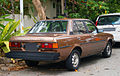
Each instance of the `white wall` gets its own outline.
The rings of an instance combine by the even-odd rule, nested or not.
[[[46,5],[46,9],[45,13],[46,11],[46,15],[49,19],[50,18],[56,17],[56,0],[47,0]],[[55,3],[55,8],[53,8],[53,3]]]
[[[43,7],[45,7],[45,12],[47,17],[53,19],[51,18],[56,17],[56,2],[58,1],[54,0],[47,0],[44,4],[43,2]],[[30,8],[31,5],[29,3],[29,13],[32,15],[37,16],[38,15],[36,10],[35,8],[33,13]],[[53,8],[53,3],[55,3],[55,8]]]
[[[35,22],[34,24],[33,18],[28,17],[30,16],[25,15],[24,18],[24,27],[33,26],[34,26]],[[20,20],[20,15],[19,14],[15,14],[15,19],[16,21]],[[7,18],[11,18],[12,20],[12,15],[11,15]],[[4,24],[7,24],[9,22],[4,22]],[[19,28],[20,27],[16,28],[19,29]]]

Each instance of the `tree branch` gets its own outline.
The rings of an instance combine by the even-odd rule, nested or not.
[[[45,20],[46,19],[46,15],[43,7],[40,1],[41,0],[32,0],[33,3],[38,13],[38,18],[39,16],[40,20]]]

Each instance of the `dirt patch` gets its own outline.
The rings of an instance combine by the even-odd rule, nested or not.
[[[25,62],[21,60],[16,60],[18,59],[14,60],[9,58],[4,57],[0,57],[0,70],[3,71],[15,71],[22,70],[26,68],[28,68],[25,63]]]

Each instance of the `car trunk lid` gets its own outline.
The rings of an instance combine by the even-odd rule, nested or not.
[[[15,36],[10,39],[10,41],[17,42],[56,42],[55,37],[61,36],[66,34],[27,34],[24,36]]]

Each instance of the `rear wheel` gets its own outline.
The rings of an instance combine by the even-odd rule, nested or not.
[[[106,58],[110,57],[112,53],[112,44],[109,42],[108,42],[103,52],[102,51],[102,56]]]
[[[25,60],[26,65],[30,67],[33,67],[38,65],[39,61],[35,61]]]
[[[74,49],[76,50],[73,50],[72,52],[69,56],[66,61],[66,68],[69,70],[77,70],[79,66],[80,62],[80,52],[79,54],[78,50]]]

